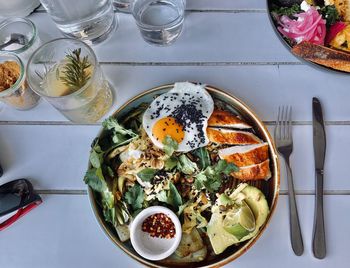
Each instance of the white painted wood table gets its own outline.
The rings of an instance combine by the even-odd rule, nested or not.
[[[112,111],[133,96],[149,88],[174,81],[198,81],[222,88],[240,98],[256,111],[272,130],[278,104],[293,104],[295,149],[292,159],[297,199],[305,248],[304,254],[300,257],[294,255],[290,246],[285,174],[281,177],[281,194],[275,215],[263,235],[249,251],[226,267],[349,267],[350,256],[349,249],[350,233],[349,229],[350,187],[348,151],[350,147],[350,78],[313,69],[301,63],[284,48],[275,35],[269,23],[264,0],[188,0],[184,31],[175,44],[164,48],[151,46],[143,42],[131,15],[119,14],[119,28],[108,41],[94,48],[106,75],[113,86],[116,98]],[[6,171],[0,183],[21,177],[30,178],[43,199],[43,204],[0,234],[0,268],[40,267],[141,267],[120,250],[104,235],[93,215],[82,179],[87,165],[90,144],[101,125],[75,125],[69,122],[46,102],[42,101],[35,109],[22,112],[5,107],[0,113],[0,161]],[[323,103],[328,144],[325,171],[325,217],[327,244],[327,256],[323,261],[313,258],[311,246],[314,206],[314,182],[311,115],[311,98],[317,95]],[[44,10],[40,9],[29,17],[38,27],[41,39],[45,41],[62,36]]]

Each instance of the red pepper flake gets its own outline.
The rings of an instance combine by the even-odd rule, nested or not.
[[[176,232],[175,230],[175,226],[171,219],[163,213],[156,213],[146,218],[142,224],[142,231],[149,233],[151,237],[164,238],[169,239],[174,237]]]

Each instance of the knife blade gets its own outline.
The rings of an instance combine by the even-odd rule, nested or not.
[[[323,182],[324,166],[326,150],[326,136],[324,124],[322,108],[319,99],[314,97],[312,101],[313,121],[313,145],[314,149],[315,171],[315,209],[314,216],[313,239],[312,245],[313,249],[313,253],[316,258],[323,259],[326,255],[326,249],[325,232],[324,223],[323,200]]]

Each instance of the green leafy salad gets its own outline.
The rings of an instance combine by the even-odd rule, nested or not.
[[[118,122],[113,116],[103,122],[103,134],[93,142],[90,157],[90,167],[85,176],[84,180],[94,191],[105,220],[113,226],[122,242],[129,240],[129,226],[133,219],[141,210],[155,205],[168,207],[177,214],[182,225],[182,240],[178,249],[168,260],[174,262],[195,262],[204,260],[221,253],[228,247],[254,237],[266,220],[269,210],[264,194],[258,189],[245,183],[238,184],[236,179],[231,176],[232,172],[236,172],[240,169],[234,164],[219,158],[217,152],[221,145],[210,143],[205,146],[185,152],[178,151],[179,143],[168,134],[162,141],[162,148],[156,146],[145,130],[143,123],[143,115],[148,105],[142,104]]]

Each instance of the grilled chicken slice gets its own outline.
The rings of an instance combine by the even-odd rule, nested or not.
[[[216,110],[214,110],[208,121],[208,126],[211,127],[223,127],[241,129],[249,129],[252,127],[243,121],[238,117],[228,111]]]
[[[252,165],[239,168],[239,171],[230,173],[232,176],[240,180],[246,181],[253,180],[267,180],[271,177],[271,173],[269,164],[270,160],[269,159],[259,164]]]
[[[219,144],[244,145],[251,144],[257,144],[262,142],[258,137],[253,134],[249,132],[240,131],[227,129],[224,129],[208,127],[206,131],[208,137],[210,141]]]
[[[259,144],[230,147],[217,151],[220,158],[232,163],[239,167],[248,166],[258,164],[267,160],[269,156],[268,147],[268,143],[263,143]]]

